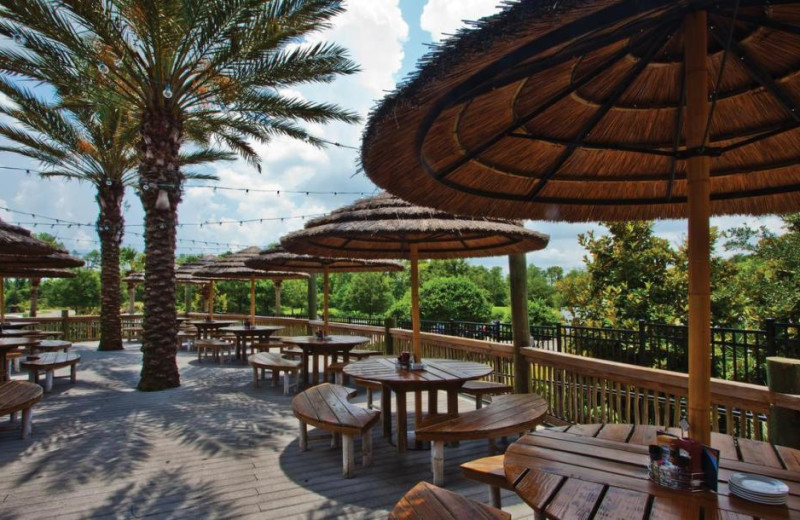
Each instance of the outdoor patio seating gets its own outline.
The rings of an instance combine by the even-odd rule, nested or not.
[[[471,396],[475,398],[476,409],[482,408],[483,402],[485,396],[493,396],[512,393],[514,389],[509,385],[491,381],[472,380],[474,381],[468,381],[461,387],[460,392]]]
[[[289,395],[291,387],[297,387],[299,382],[300,361],[283,358],[278,354],[267,352],[260,352],[260,353],[249,356],[248,361],[253,369],[253,383],[255,388],[259,388],[259,370],[263,380],[266,370],[272,371],[272,386],[275,387],[278,383],[280,372],[284,372],[284,395]],[[294,383],[290,383],[293,378]]]
[[[462,474],[465,478],[486,484],[489,486],[490,501],[492,506],[498,508],[502,508],[500,489],[513,490],[506,477],[503,465],[504,455],[495,455],[470,461],[461,465]]]
[[[511,514],[468,499],[460,495],[425,482],[420,482],[409,491],[397,504],[389,516],[389,520],[410,520],[467,519],[478,518],[486,520],[511,520]]]
[[[75,384],[77,380],[77,365],[80,361],[81,357],[77,353],[55,352],[45,352],[33,356],[29,356],[21,362],[21,366],[29,371],[29,378],[31,382],[38,384],[40,372],[45,371],[45,383],[44,388],[45,392],[51,392],[54,378],[54,372],[59,369],[69,367],[70,371],[70,383]]]
[[[195,346],[197,350],[198,362],[202,362],[203,358],[207,358],[209,353],[211,354],[212,358],[216,363],[220,363],[222,352],[226,352],[229,360],[230,360],[233,350],[234,344],[230,342],[217,339],[195,339]]]
[[[17,381],[8,381],[10,382],[0,383],[0,416],[10,415],[12,423],[16,421],[16,414],[21,411],[22,413],[22,421],[19,427],[21,432],[21,438],[25,439],[30,435],[32,426],[32,407],[42,398],[43,392],[41,387],[32,383]]]
[[[325,383],[310,388],[298,394],[292,401],[292,409],[300,424],[300,449],[305,452],[308,448],[307,424],[331,432],[335,444],[340,435],[342,439],[343,467],[343,477],[348,478],[354,477],[354,437],[358,436],[362,437],[362,466],[372,465],[372,429],[379,422],[380,414],[349,403],[350,390],[342,386]]]

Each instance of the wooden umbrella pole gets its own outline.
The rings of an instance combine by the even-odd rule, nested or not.
[[[275,316],[281,316],[281,289],[282,281],[277,280],[274,282],[275,294]]]
[[[530,332],[527,302],[527,278],[526,257],[524,253],[509,254],[509,267],[510,297],[512,321],[514,375],[514,393],[530,393],[530,375],[529,364],[523,356],[523,349],[530,347]]]
[[[214,295],[215,283],[212,279],[209,284],[210,291],[209,292],[209,299],[208,316],[210,321],[213,321],[213,317]]]
[[[711,374],[710,355],[710,301],[710,188],[709,181],[710,159],[704,155],[696,155],[687,160],[688,174],[688,237],[689,277],[689,376],[688,415],[690,437],[706,444],[710,444],[710,378]],[[704,10],[687,14],[685,22],[686,108],[686,146],[690,151],[703,147],[709,110],[708,92],[707,37],[707,15]]]
[[[129,286],[129,299],[128,314],[135,314],[135,302],[136,288],[136,284],[132,283]]]
[[[255,310],[256,302],[255,295],[256,284],[255,277],[251,275],[250,284],[250,320],[251,324],[255,324]]]
[[[5,278],[0,276],[0,324],[5,322],[5,305],[4,286]]]
[[[325,265],[323,273],[323,333],[325,337],[329,336],[329,267]]]
[[[412,343],[415,362],[422,363],[422,358],[420,332],[420,317],[419,294],[418,244],[412,244],[410,249],[411,279],[411,285],[412,307],[411,311],[412,317]]]

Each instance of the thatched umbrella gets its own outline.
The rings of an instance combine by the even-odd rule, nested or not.
[[[31,232],[25,229],[5,222],[0,219],[0,250],[4,255],[8,254],[21,255],[45,255],[60,252],[60,249],[33,237]]]
[[[415,358],[421,361],[418,264],[419,258],[438,259],[506,255],[545,248],[550,237],[527,229],[517,222],[498,219],[463,217],[428,208],[412,205],[396,197],[384,193],[360,201],[308,222],[304,229],[287,235],[280,241],[286,249],[302,254],[333,255],[357,258],[402,258],[410,260],[411,270],[413,347]]]
[[[257,257],[262,250],[258,247],[253,246],[227,256],[219,258],[215,261],[196,271],[193,276],[217,280],[250,280],[250,309],[251,323],[255,321],[255,283],[257,279],[268,279],[273,281],[275,285],[275,297],[276,315],[280,315],[280,285],[283,280],[292,279],[308,279],[309,275],[305,273],[286,271],[266,271],[259,269],[254,269],[246,266],[244,261]]]
[[[39,255],[20,255],[0,253],[0,267],[7,268],[46,269],[61,269],[81,267],[86,263],[82,260],[74,257],[64,252],[58,251],[49,254]]]
[[[276,270],[309,273],[323,273],[323,334],[328,337],[329,323],[329,276],[331,272],[401,271],[405,268],[401,263],[389,261],[373,261],[354,258],[342,258],[290,253],[281,248],[273,248],[262,251],[258,256],[245,261],[245,265],[252,268],[270,271]]]
[[[196,260],[180,265],[175,266],[176,284],[205,286],[211,283],[211,280],[193,276],[194,273],[201,268],[216,260],[215,256],[207,255]],[[135,292],[138,285],[144,282],[144,272],[130,272],[123,280],[128,284],[129,290],[129,313],[134,314]],[[188,314],[190,307],[189,294],[187,291],[186,296],[186,309]]]
[[[458,35],[425,59],[419,72],[373,112],[366,134],[361,158],[368,175],[379,185],[410,200],[454,211],[511,217],[572,221],[689,218],[689,419],[692,437],[707,442],[710,435],[710,299],[709,218],[711,214],[762,214],[798,211],[800,204],[800,105],[795,94],[800,86],[800,2],[674,0],[636,1],[608,0],[522,1],[509,4],[503,12]]]

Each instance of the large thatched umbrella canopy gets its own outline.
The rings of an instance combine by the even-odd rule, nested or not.
[[[255,280],[260,279],[269,279],[275,283],[276,315],[280,315],[280,282],[289,279],[307,279],[309,275],[305,273],[286,271],[266,271],[247,267],[244,261],[257,257],[261,251],[260,247],[253,246],[223,257],[195,271],[193,276],[217,280],[250,280],[250,310],[251,320],[255,320]]]
[[[710,434],[710,308],[709,215],[714,214],[761,214],[797,211],[800,206],[800,104],[800,2],[760,0],[576,0],[566,1],[520,0],[455,37],[425,59],[418,74],[382,103],[370,118],[361,157],[368,175],[379,185],[414,202],[454,211],[520,218],[573,221],[689,218],[689,435],[708,443]]]
[[[412,205],[394,196],[385,193],[365,199],[308,222],[304,229],[287,235],[280,241],[285,248],[297,253],[321,255],[334,255],[357,258],[403,258],[411,260],[412,312],[413,344],[415,357],[421,360],[418,284],[418,258],[438,259],[506,255],[541,249],[547,246],[550,237],[524,228],[519,222],[499,219],[457,216],[437,210]]]
[[[23,278],[30,279],[31,283],[31,316],[35,318],[38,301],[38,287],[42,278],[70,278],[75,277],[75,273],[64,269],[28,268],[21,266],[12,266],[0,265],[0,324],[5,323],[5,298],[3,286],[3,282],[5,278]]]
[[[59,251],[48,254],[38,255],[19,255],[0,253],[0,268],[47,269],[61,269],[81,267],[86,263],[82,260],[74,257],[64,252]]]
[[[245,261],[245,265],[251,268],[269,271],[291,271],[307,273],[323,273],[323,312],[324,334],[328,336],[329,320],[328,312],[329,304],[329,276],[331,272],[403,271],[404,267],[400,262],[370,260],[300,254],[289,252],[279,247],[262,251],[258,256]]]
[[[31,232],[25,229],[5,222],[0,219],[0,252],[4,255],[45,255],[62,252],[61,250],[45,242],[33,237]]]

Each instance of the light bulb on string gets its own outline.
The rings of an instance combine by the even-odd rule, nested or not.
[[[25,39],[21,32],[17,31],[15,31],[12,37],[13,41],[18,45],[24,45],[25,43]]]
[[[158,210],[165,211],[170,209],[170,203],[167,191],[162,189],[160,189],[158,193],[156,202],[154,207]]]
[[[169,83],[167,83],[162,93],[164,97],[164,98],[168,99],[172,98],[174,94],[172,89]]]
[[[109,66],[102,62],[99,62],[97,66],[99,72],[104,75],[108,74],[110,71]]]

